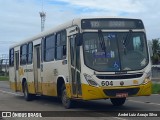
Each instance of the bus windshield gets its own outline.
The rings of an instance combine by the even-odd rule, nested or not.
[[[140,70],[144,68],[148,63],[149,61],[147,47],[146,38],[144,33],[142,32],[101,32],[100,36],[98,31],[98,33],[92,33],[94,32],[90,33],[83,33],[83,43],[84,57],[85,65],[94,70],[99,71],[108,72],[108,71],[112,72],[121,71],[131,71]]]

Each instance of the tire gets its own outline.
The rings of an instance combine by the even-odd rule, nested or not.
[[[127,98],[110,98],[111,101],[114,106],[121,106],[125,103],[126,99]]]
[[[63,83],[61,90],[61,99],[63,106],[67,109],[71,108],[73,103],[73,102],[69,97],[68,99],[66,88],[64,84]]]
[[[26,101],[31,101],[33,98],[32,93],[31,95],[28,91],[28,87],[26,81],[24,84],[24,91],[23,91],[24,93],[24,97]]]

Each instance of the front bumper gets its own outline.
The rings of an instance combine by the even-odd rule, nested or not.
[[[126,93],[126,92],[128,93],[128,97],[137,96],[147,96],[151,95],[152,91],[152,83],[151,81],[146,84],[139,85],[135,86],[129,86],[115,87],[111,86],[113,87],[106,86],[108,87],[94,87],[86,84],[82,84],[82,99],[85,100],[101,99],[114,98],[116,97],[116,93]]]

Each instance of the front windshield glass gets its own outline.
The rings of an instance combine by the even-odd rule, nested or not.
[[[145,34],[141,32],[121,33],[110,33],[104,32],[99,35],[101,33],[84,33],[83,35],[84,47],[83,45],[84,53],[84,60],[86,65],[90,68],[97,71],[118,71],[135,70],[139,70],[144,68],[148,63],[148,56],[146,43]]]

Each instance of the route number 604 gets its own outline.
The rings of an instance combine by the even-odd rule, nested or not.
[[[113,81],[102,81],[101,84],[103,86],[113,86]]]

